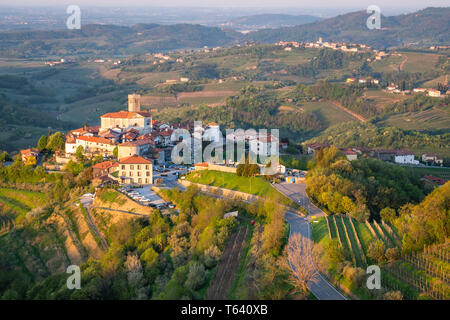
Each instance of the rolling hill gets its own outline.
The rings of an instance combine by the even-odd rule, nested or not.
[[[326,40],[341,41],[363,43],[376,47],[388,47],[408,45],[412,43],[420,45],[437,44],[448,44],[450,41],[450,7],[444,8],[428,8],[412,13],[389,17],[381,16],[381,30],[369,30],[366,26],[367,18],[371,15],[363,11],[354,12],[307,24],[293,27],[288,27],[276,29],[266,29],[251,33],[248,36],[251,40],[263,42],[274,42],[282,40],[299,41],[307,41],[316,40],[319,36]]]

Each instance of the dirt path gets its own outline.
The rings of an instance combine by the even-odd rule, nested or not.
[[[405,59],[400,63],[399,67],[399,71],[402,71],[405,64],[408,60],[408,56],[405,56]]]
[[[358,120],[362,122],[365,122],[366,120],[364,117],[354,112],[343,106],[339,103],[335,101],[332,101],[332,104],[337,108],[349,114]]]
[[[215,274],[207,291],[205,299],[208,300],[226,300],[228,296],[235,277],[235,275],[240,263],[240,259],[244,248],[249,229],[247,226],[245,229],[242,227],[230,237],[227,246],[220,260]]]
[[[85,207],[87,214],[87,222],[90,228],[100,240],[101,245],[105,251],[106,250],[110,247],[109,246],[108,243],[99,230],[92,217],[90,212],[90,208],[89,206],[85,206]]]

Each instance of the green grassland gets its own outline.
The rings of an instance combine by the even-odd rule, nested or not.
[[[259,177],[253,177],[249,178],[235,175],[237,174],[208,170],[204,170],[200,171],[195,171],[188,174],[186,179],[192,182],[224,188],[256,195],[269,198],[279,194],[277,190],[272,187],[270,183]]]
[[[330,102],[307,102],[300,105],[306,112],[313,112],[320,117],[321,120],[323,120],[327,127],[343,122],[352,121],[356,120],[350,114],[346,113],[341,110],[337,108]]]
[[[41,206],[46,206],[47,198],[45,194],[38,192],[22,190],[7,188],[0,188],[0,203],[10,210],[17,214],[23,214],[34,208]]]

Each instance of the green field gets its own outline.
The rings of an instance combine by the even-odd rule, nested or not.
[[[44,206],[47,202],[47,198],[45,194],[39,192],[29,191],[7,188],[0,188],[0,204],[17,214],[22,214],[26,213],[32,209],[40,206]]]
[[[307,112],[314,112],[318,115],[320,119],[324,121],[327,127],[343,122],[349,121],[353,121],[356,119],[349,114],[337,108],[330,102],[307,102],[300,105],[300,108],[304,109]]]
[[[253,177],[249,178],[235,175],[237,174],[208,170],[203,170],[201,171],[194,171],[187,175],[186,179],[192,182],[208,185],[224,188],[266,197],[270,197],[279,194],[268,182],[259,177]]]
[[[429,109],[421,111],[394,115],[381,122],[381,124],[385,125],[398,127],[405,130],[428,130],[432,131],[437,130],[448,130],[450,127],[450,109],[442,107],[434,107]]]

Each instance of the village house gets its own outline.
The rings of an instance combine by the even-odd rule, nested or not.
[[[447,182],[447,180],[437,177],[429,175],[425,175],[421,180],[425,182],[423,183],[430,185],[434,187],[439,187],[443,185]]]
[[[82,146],[85,154],[95,155],[100,154],[106,156],[112,156],[116,144],[110,140],[105,138],[99,137],[84,136],[76,137],[76,142],[74,147],[75,153],[78,146]]]
[[[138,139],[140,140],[130,141],[124,142],[118,145],[118,158],[120,159],[134,155],[143,155],[148,152],[154,141],[150,139]]]
[[[342,150],[343,153],[349,161],[357,160],[357,153],[353,150],[351,148],[347,148],[349,149]]]
[[[25,149],[20,151],[21,157],[22,162],[26,165],[36,165],[38,157],[40,153],[41,152],[37,149],[32,148],[30,149]]]
[[[441,97],[441,92],[438,90],[433,89],[429,89],[428,92],[428,96],[433,97]]]
[[[410,164],[415,165],[419,164],[419,161],[415,160],[414,157],[414,153],[410,151],[404,150],[396,150],[395,152],[394,161],[395,163],[400,164]]]
[[[329,144],[325,143],[312,143],[307,145],[307,154],[312,154],[316,151],[320,149],[327,148],[330,146]]]
[[[428,154],[423,154],[421,158],[422,158],[422,162],[429,164],[433,164],[442,166],[443,164],[443,158],[438,156],[438,155],[431,153],[426,153]]]
[[[256,138],[249,140],[249,151],[255,155],[268,156],[275,156],[279,154],[279,141],[276,137],[271,134],[267,134],[261,135],[260,133]]]
[[[92,166],[93,170],[93,178],[96,178],[107,175],[117,170],[119,166],[120,165],[116,162],[110,161],[105,161],[96,164]]]
[[[147,184],[153,184],[153,165],[152,161],[141,156],[135,155],[134,155],[120,159],[119,164],[119,178],[121,183],[126,184],[140,184],[138,185]]]

